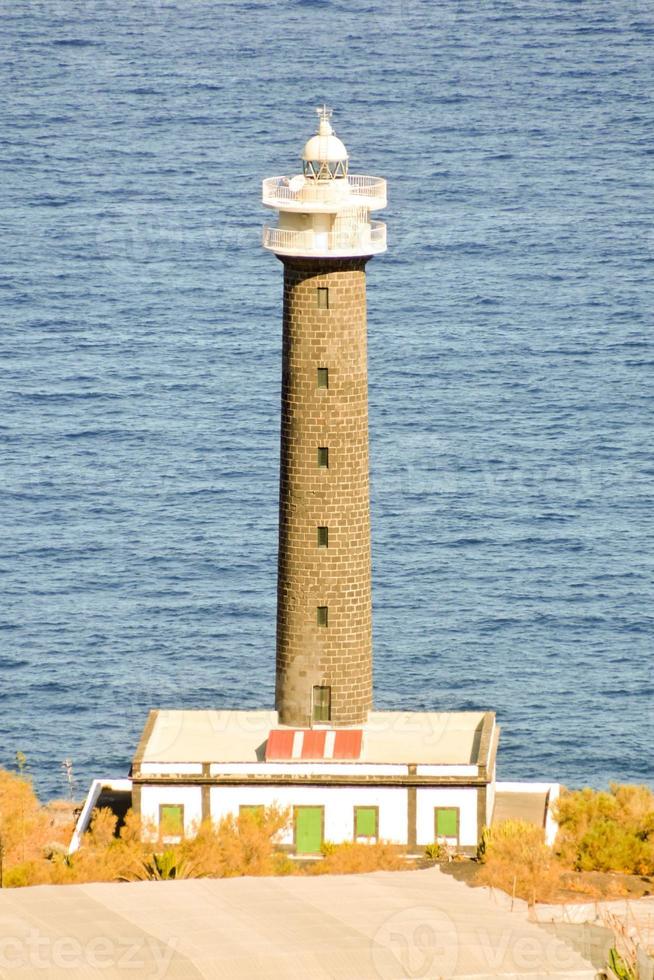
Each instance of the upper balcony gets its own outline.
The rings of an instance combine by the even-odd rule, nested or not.
[[[325,232],[321,232],[312,228],[301,230],[264,226],[262,238],[262,244],[265,249],[280,255],[331,258],[374,255],[385,252],[387,247],[385,222],[373,221],[348,228]]]
[[[385,208],[387,203],[387,187],[386,180],[379,177],[364,175],[352,175],[331,180],[315,180],[299,175],[295,177],[279,176],[268,178],[263,181],[262,202],[264,206],[278,210],[308,213],[332,213],[356,205],[372,210]]]

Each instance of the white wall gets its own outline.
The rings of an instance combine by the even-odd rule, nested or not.
[[[495,798],[495,783],[493,779],[487,786],[486,809],[486,815],[485,820],[486,826],[491,827],[494,808]]]
[[[477,788],[417,788],[417,814],[416,827],[417,845],[424,845],[434,842],[435,833],[434,818],[434,807],[458,807],[460,811],[459,818],[459,845],[464,846],[477,846]]]
[[[558,831],[559,827],[558,823],[555,819],[552,811],[554,804],[558,801],[560,794],[561,787],[559,783],[550,785],[547,813],[546,817],[545,836],[546,842],[550,847],[554,844]]]
[[[184,825],[185,835],[192,836],[199,826],[202,818],[201,803],[201,788],[197,786],[143,786],[141,792],[141,817],[146,822],[151,822],[157,829],[159,825],[159,805],[164,804],[184,804]]]
[[[355,806],[377,806],[379,810],[379,839],[400,843],[407,843],[407,789],[403,787],[381,787],[261,786],[238,786],[211,786],[210,791],[211,818],[216,822],[229,813],[238,814],[240,805],[277,804],[282,807],[305,806],[325,806],[325,839],[334,842],[353,840],[353,818]],[[418,788],[416,792],[417,812],[417,844],[423,846],[434,841],[434,807],[458,807],[460,811],[460,845],[474,847],[477,843],[477,790],[473,788],[453,788]],[[141,793],[141,811],[144,820],[158,825],[160,804],[184,804],[185,833],[191,836],[201,821],[201,787],[177,786],[143,786]],[[281,843],[293,844],[292,825]]]
[[[334,842],[352,841],[353,837],[354,806],[379,806],[379,838],[398,843],[406,843],[407,819],[407,790],[403,787],[356,787],[279,786],[275,787],[253,786],[211,787],[211,812],[213,821],[217,821],[229,813],[238,814],[240,805],[270,804],[275,803],[282,807],[305,806],[325,806],[325,839]],[[292,826],[280,843],[293,844]]]
[[[210,775],[236,774],[240,775],[261,774],[268,776],[281,774],[294,776],[311,775],[377,775],[400,776],[408,774],[408,765],[389,765],[316,761],[299,762],[290,761],[276,762],[246,763],[213,763],[210,767]]]
[[[164,763],[158,762],[156,763],[141,763],[140,768],[141,773],[146,774],[159,774],[166,775],[175,774],[202,775],[202,763]]]
[[[555,819],[552,810],[554,803],[559,799],[561,787],[560,783],[542,782],[517,782],[499,782],[495,785],[498,791],[506,793],[517,793],[522,794],[526,793],[549,794],[545,826],[545,840],[549,846],[553,845],[558,831],[558,824]]]
[[[475,765],[445,765],[419,764],[416,768],[417,775],[448,776],[466,776],[477,777],[479,768]]]

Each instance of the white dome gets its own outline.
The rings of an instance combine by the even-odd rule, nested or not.
[[[348,168],[348,155],[345,147],[341,140],[336,137],[329,121],[331,110],[324,106],[316,110],[320,120],[317,134],[310,138],[305,145],[302,154],[304,176],[311,179],[324,180],[342,179],[346,177]]]
[[[304,160],[335,161],[348,159],[348,153],[342,141],[333,134],[330,127],[330,133],[326,135],[317,134],[308,140],[303,149],[302,158]]]

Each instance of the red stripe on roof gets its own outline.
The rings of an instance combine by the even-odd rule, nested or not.
[[[335,735],[335,740],[333,756],[334,759],[358,759],[361,753],[362,739],[362,730],[351,730],[349,731],[337,731]]]
[[[265,756],[265,761],[278,760],[287,760],[292,758],[293,745],[295,732],[294,730],[271,730],[267,740]]]
[[[265,761],[284,761],[293,759],[293,749],[295,736],[298,732],[302,734],[301,747],[301,759],[325,759],[325,748],[327,731],[323,729],[312,730],[308,729],[294,730],[270,730],[266,746]],[[360,758],[362,745],[362,730],[337,730],[335,734],[333,754],[332,759],[337,760],[351,760]]]
[[[326,732],[325,730],[305,730],[303,734],[303,741],[301,755],[302,759],[324,759]]]

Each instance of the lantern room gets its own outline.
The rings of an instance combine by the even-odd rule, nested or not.
[[[345,145],[335,134],[330,121],[332,111],[324,105],[317,110],[319,119],[318,130],[305,144],[302,154],[302,172],[291,176],[270,177],[263,181],[262,204],[278,213],[277,224],[263,227],[262,247],[280,256],[333,257],[369,256],[386,251],[386,224],[370,218],[371,211],[386,207],[386,182],[383,178],[349,173],[349,156]]]

